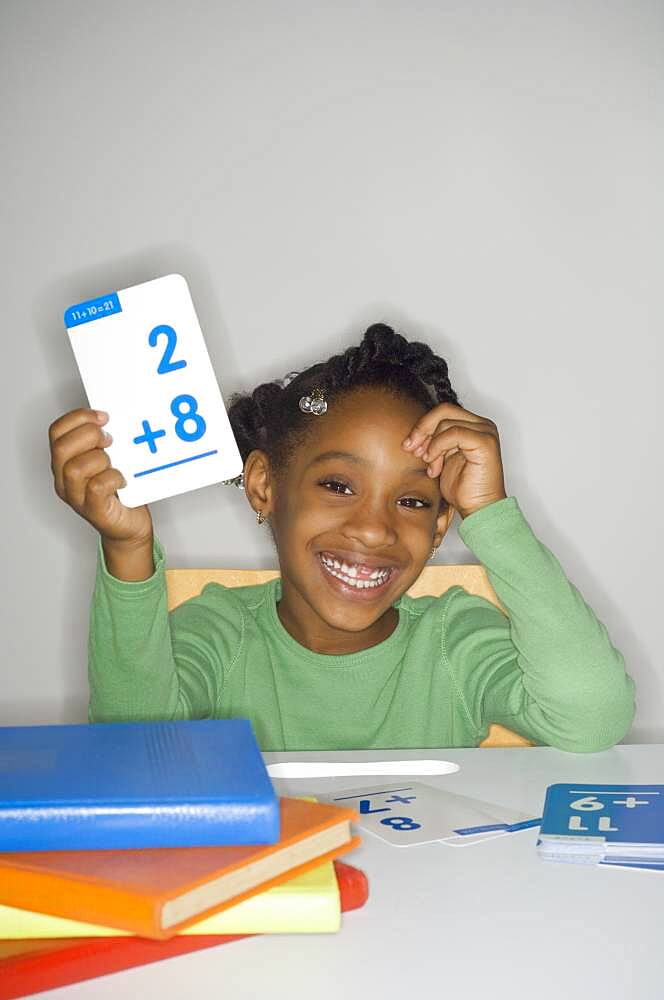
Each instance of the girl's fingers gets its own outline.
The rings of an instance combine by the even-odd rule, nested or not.
[[[496,426],[488,422],[483,423],[464,421],[444,421],[439,424],[438,431],[431,438],[426,446],[422,449],[421,456],[424,461],[431,461],[439,455],[442,447],[449,449],[449,432],[457,428],[461,430],[467,430],[475,434],[489,434],[497,438],[498,434]],[[448,435],[443,440],[443,435]]]
[[[56,493],[62,498],[65,490],[64,475],[64,468],[73,459],[106,447],[112,442],[112,437],[104,431],[99,424],[86,421],[62,433],[54,442],[51,447],[51,466],[54,477]]]
[[[62,472],[63,486],[63,499],[80,513],[85,508],[86,492],[89,480],[110,467],[110,459],[106,452],[100,449],[95,449],[76,456],[65,462]]]
[[[415,423],[403,445],[408,450],[415,450],[417,446],[421,445],[424,438],[431,435],[441,423],[447,422],[454,423],[485,423],[495,428],[495,423],[488,418],[473,413],[455,404],[449,403],[441,403],[434,407],[425,414]]]
[[[422,456],[429,466],[428,472],[431,477],[439,475],[446,459],[460,451],[464,459],[472,463],[478,460],[473,458],[473,454],[481,450],[486,438],[496,438],[496,436],[488,431],[480,431],[466,427],[456,425],[436,435],[432,442],[428,447],[426,455]]]
[[[109,509],[114,503],[120,503],[116,495],[118,490],[127,485],[123,475],[119,470],[111,467],[92,477],[87,481],[85,493],[85,515],[94,523],[108,517]]]
[[[104,412],[90,409],[80,408],[69,412],[57,419],[50,425],[48,433],[51,447],[64,435],[78,427],[86,423],[90,423],[100,426],[108,421],[108,414]]]
[[[431,435],[426,435],[422,440],[420,444],[416,447],[412,448],[413,454],[420,457],[423,455],[430,443],[431,439]]]
[[[458,448],[453,448],[455,449],[448,450],[439,456],[430,463],[427,471],[430,478],[435,478],[441,475],[445,463],[451,458],[458,454],[463,458],[465,457],[463,452]]]

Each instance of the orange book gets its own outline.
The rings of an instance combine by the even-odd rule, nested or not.
[[[358,836],[353,838],[350,823],[358,818],[353,809],[292,798],[280,798],[281,838],[276,844],[215,847],[161,848],[87,851],[18,852],[0,853],[0,903],[112,927],[147,938],[168,939],[190,924],[349,851],[360,843]]]

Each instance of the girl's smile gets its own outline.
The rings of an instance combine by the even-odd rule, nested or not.
[[[399,571],[395,566],[382,564],[363,554],[345,551],[319,552],[318,557],[321,564],[323,575],[334,590],[343,596],[359,600],[373,600],[382,595]]]

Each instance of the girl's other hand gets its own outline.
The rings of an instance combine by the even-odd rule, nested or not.
[[[97,530],[105,541],[128,548],[152,545],[152,519],[147,506],[128,508],[121,503],[116,491],[127,484],[118,470],[111,467],[110,460],[104,449],[113,439],[101,429],[108,420],[108,415],[99,411],[81,408],[69,412],[54,421],[49,430],[51,461],[55,491],[59,497]]]
[[[428,474],[432,477],[440,476],[441,495],[463,518],[489,504],[506,497],[498,431],[495,423],[488,418],[477,415],[455,404],[443,403],[434,407],[418,420],[402,444],[405,449],[422,458],[428,465]]]

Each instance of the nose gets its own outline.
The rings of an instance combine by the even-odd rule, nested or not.
[[[343,526],[343,533],[348,539],[353,539],[367,550],[375,548],[384,548],[397,543],[398,535],[391,518],[390,512],[382,502],[368,498],[353,508]]]

